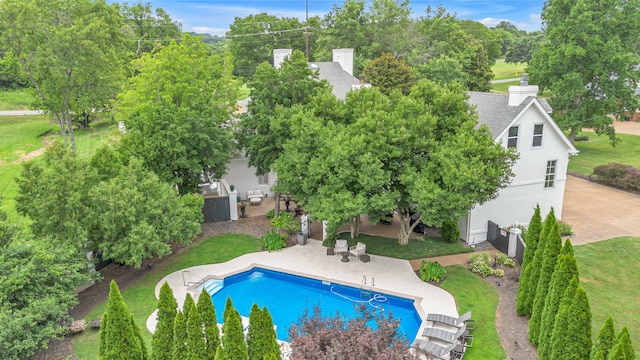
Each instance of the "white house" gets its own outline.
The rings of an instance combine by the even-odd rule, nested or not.
[[[469,92],[469,103],[476,107],[479,117],[478,124],[486,124],[497,142],[501,142],[505,147],[514,148],[519,154],[519,158],[513,167],[514,177],[509,187],[501,190],[497,198],[481,205],[477,205],[469,211],[468,215],[459,219],[461,238],[471,245],[486,240],[489,219],[501,226],[520,224],[526,225],[530,220],[536,204],[540,205],[543,216],[553,207],[556,217],[561,219],[565,184],[569,157],[578,152],[550,117],[551,109],[548,103],[542,98],[537,98],[538,87],[522,82],[520,86],[511,86],[508,94]]]
[[[357,78],[353,76],[353,49],[335,49],[333,52],[333,62],[313,62],[309,63],[310,69],[318,71],[319,79],[326,80],[331,84],[333,94],[339,99],[345,99],[347,92],[355,88],[371,86],[368,84],[364,84]],[[268,196],[275,196],[271,188],[276,182],[277,176],[274,171],[262,176],[255,176],[256,168],[248,166],[248,158],[242,154],[235,154],[227,165],[227,171],[224,179],[228,184],[234,185],[242,200],[246,200],[246,191],[258,189],[264,194]],[[274,65],[277,69],[286,58],[291,55],[292,49],[274,49]],[[246,111],[248,100],[240,101],[238,105],[244,109],[239,111]]]

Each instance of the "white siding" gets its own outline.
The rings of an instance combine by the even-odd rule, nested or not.
[[[561,218],[564,192],[569,155],[567,146],[561,137],[552,127],[545,115],[536,106],[530,106],[513,125],[519,125],[519,136],[517,150],[520,156],[513,169],[515,175],[510,186],[502,190],[497,198],[482,205],[477,205],[470,212],[469,228],[467,232],[460,232],[469,244],[481,242],[486,240],[487,223],[490,219],[502,226],[514,224],[528,224],[535,208],[536,204],[540,205],[543,218],[549,212],[550,208],[554,208],[556,218]],[[557,160],[554,187],[550,188],[544,188],[547,163],[550,160]],[[534,124],[544,124],[542,146],[533,147],[533,141]],[[506,145],[507,137],[506,132],[500,140]]]
[[[258,182],[258,178],[255,174],[256,170],[254,167],[248,167],[248,158],[233,158],[227,165],[227,174],[223,177],[230,185],[234,185],[240,196],[244,201],[247,197],[246,192],[250,190],[260,189],[263,193],[270,197],[275,196],[271,188],[276,181],[277,175],[273,172],[268,173],[268,184],[264,185],[260,185]]]

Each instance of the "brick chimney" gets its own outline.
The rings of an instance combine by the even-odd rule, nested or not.
[[[539,89],[538,85],[528,85],[528,74],[523,74],[521,78],[519,86],[510,86],[508,91],[509,93],[508,106],[519,106],[527,97],[531,96],[536,97]]]
[[[292,53],[292,49],[274,49],[273,51],[273,55],[274,59],[273,60],[273,64],[275,68],[280,68],[280,66],[285,59],[285,58],[290,57]]]
[[[351,75],[353,75],[354,52],[353,48],[346,48],[342,49],[333,49],[333,62],[338,62],[341,66],[343,70]]]

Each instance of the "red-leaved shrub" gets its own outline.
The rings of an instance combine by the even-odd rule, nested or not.
[[[610,163],[605,165],[601,165],[594,168],[593,172],[596,177],[605,184],[617,187],[625,190],[640,191],[640,169],[628,165],[617,163]]]

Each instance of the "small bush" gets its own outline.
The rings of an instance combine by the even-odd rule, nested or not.
[[[285,233],[288,235],[292,235],[300,231],[300,225],[295,219],[291,213],[287,212],[281,212],[278,216],[271,219],[270,223],[273,228],[279,232]]]
[[[589,140],[589,136],[586,134],[575,135],[574,141],[587,141]]]
[[[593,173],[599,180],[608,185],[620,188],[624,190],[636,191],[640,191],[640,169],[628,165],[617,163],[609,163],[609,164],[597,166],[593,169]]]
[[[286,234],[280,234],[274,230],[270,230],[262,237],[264,248],[268,250],[269,252],[274,251],[280,250],[286,246],[286,242],[285,240],[287,236]]]
[[[441,282],[444,278],[446,274],[446,269],[440,264],[437,261],[433,262],[428,262],[423,260],[419,271],[421,279],[426,282],[433,281],[437,283]]]
[[[441,233],[442,237],[445,242],[451,243],[455,243],[459,241],[460,236],[460,232],[457,220],[455,219],[451,219],[444,222],[442,226]]]
[[[561,236],[573,236],[574,234],[572,230],[572,226],[569,224],[563,221],[557,221],[558,225],[558,228]]]
[[[499,277],[503,277],[504,275],[504,270],[500,269],[495,269],[497,270],[494,270],[492,275],[498,276]]]
[[[485,277],[490,275],[494,275],[500,277],[504,276],[504,269],[493,269],[490,265],[489,255],[485,253],[480,254],[475,254],[471,256],[469,268],[471,272],[477,273]],[[496,263],[511,267],[515,266],[515,261],[504,254],[499,254],[495,259]]]
[[[275,210],[273,209],[271,209],[266,212],[266,217],[269,219],[273,219],[275,215]]]

